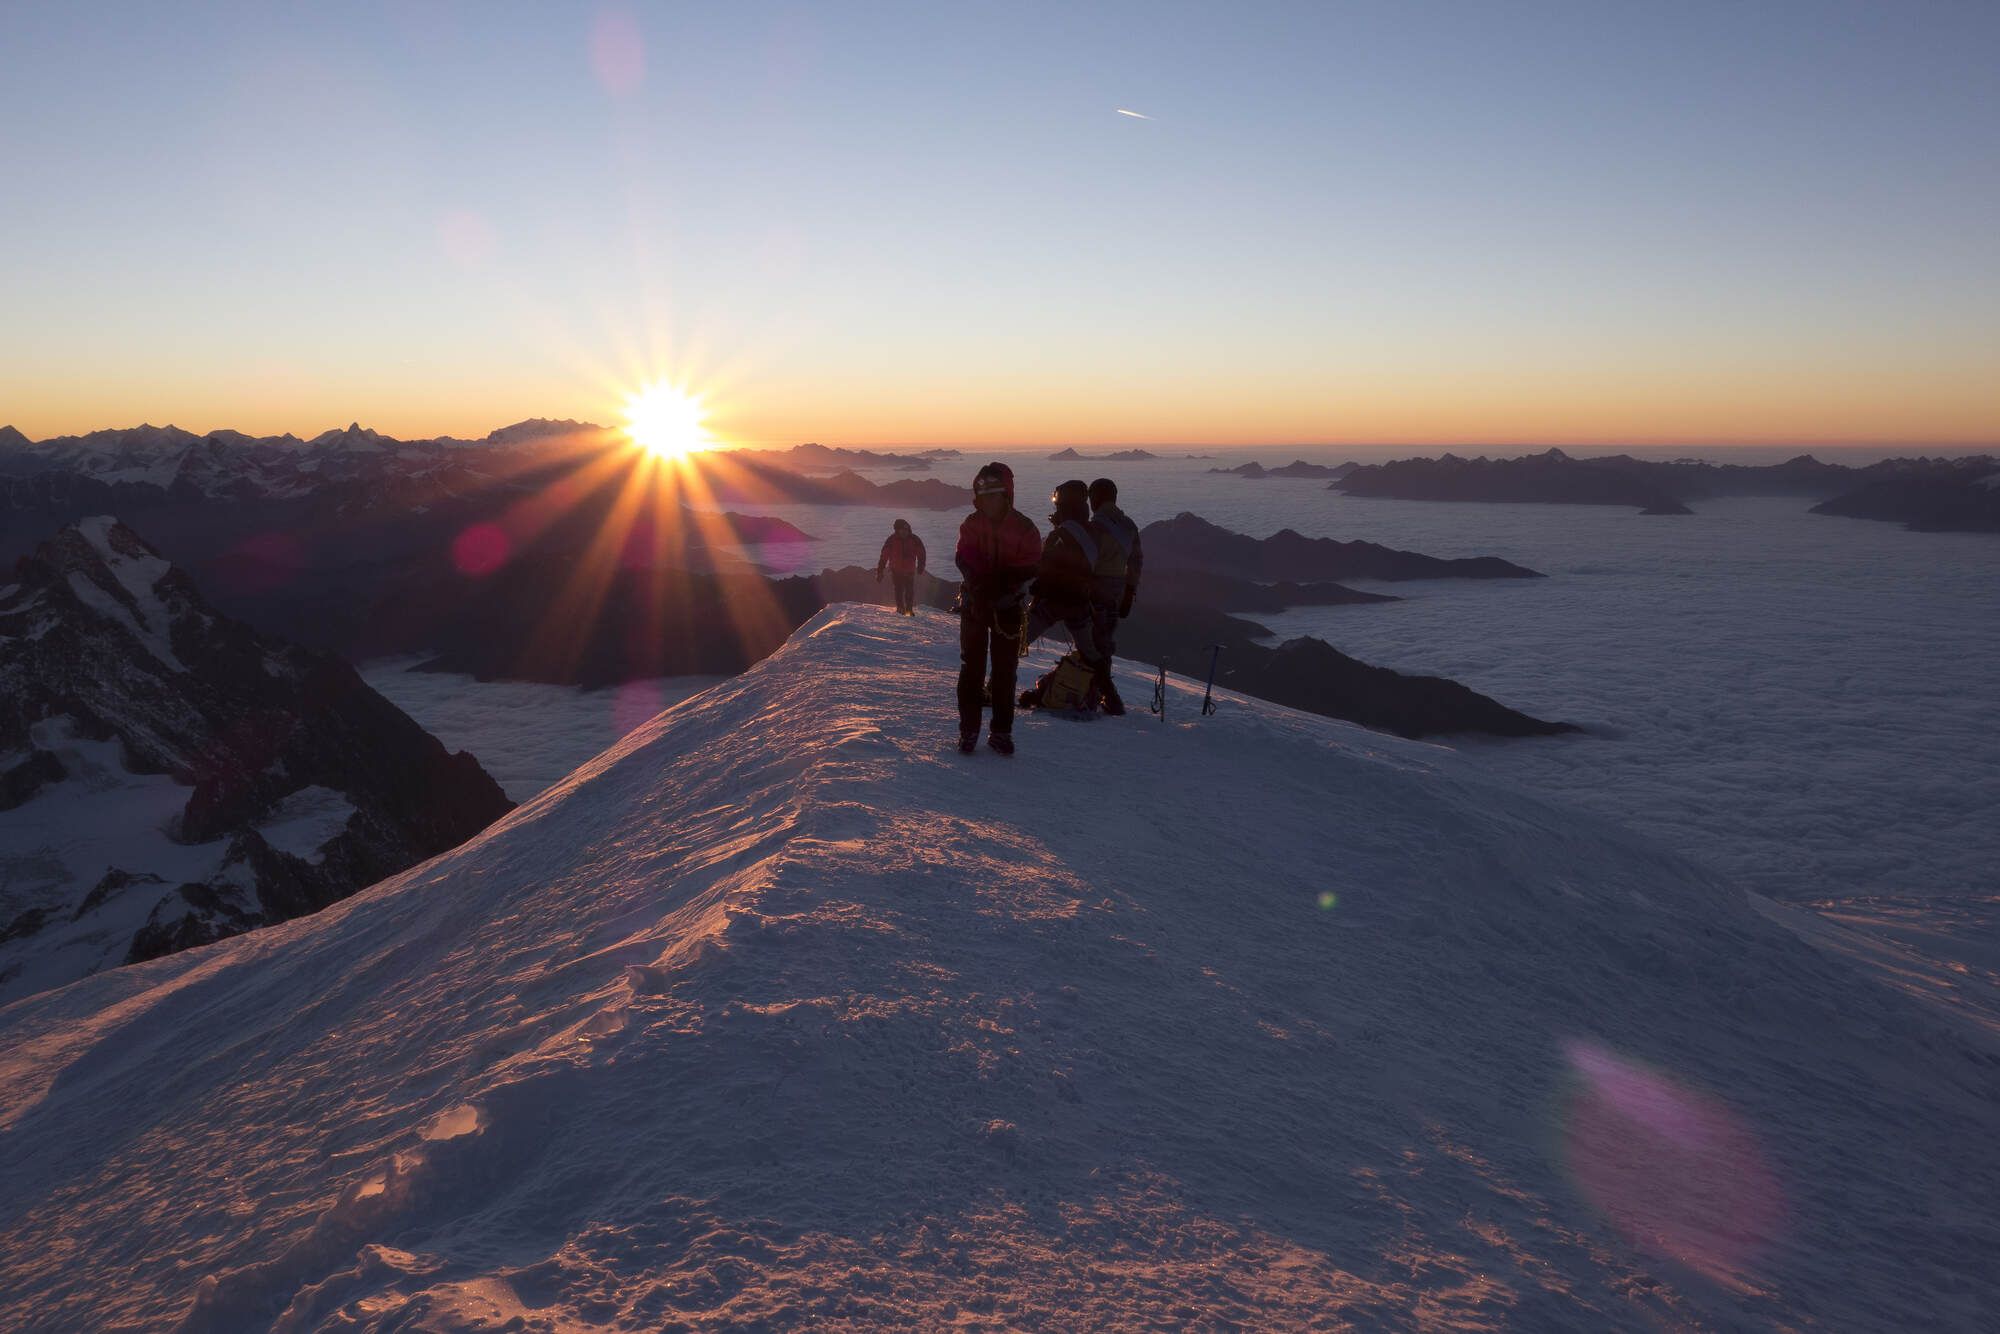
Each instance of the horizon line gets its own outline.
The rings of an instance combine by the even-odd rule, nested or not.
[[[1274,438],[1260,441],[1053,439],[1039,441],[979,439],[852,439],[841,441],[738,437],[717,441],[711,448],[787,449],[802,444],[883,451],[941,448],[1016,451],[1063,448],[1125,450],[1141,448],[1180,450],[1331,449],[1544,450],[1649,449],[1795,449],[1804,450],[1925,449],[1975,454],[2000,451],[2000,437],[1984,440],[1724,437],[1700,439],[1655,436],[1594,439],[1585,441],[1544,438],[1368,439],[1336,438]],[[2,421],[0,432],[14,432],[33,445],[115,431],[180,430],[201,438],[225,431],[258,439],[294,438],[304,443],[357,428],[403,443],[443,439],[477,443],[502,430],[532,422],[572,422],[579,430],[616,431],[624,428],[572,418],[533,416],[510,421],[473,436],[447,432],[404,435],[362,424],[357,418],[309,435],[288,431],[261,434],[225,426],[199,431],[168,421],[157,426],[145,421],[129,426],[100,426],[36,438]]]

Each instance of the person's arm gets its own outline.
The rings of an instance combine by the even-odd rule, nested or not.
[[[881,581],[884,570],[890,558],[890,547],[894,540],[893,536],[883,544],[878,557],[878,562],[875,568],[875,575],[877,582]]]
[[[1003,537],[1002,565],[998,582],[1006,591],[1007,599],[1018,599],[1031,581],[1036,580],[1049,545],[1040,538],[1033,522],[1017,514],[1017,522],[1009,525]]]
[[[1142,574],[1143,558],[1141,543],[1134,524],[1132,544],[1128,559],[1125,587],[1118,613],[1121,620],[1130,615]]]
[[[921,538],[912,536],[916,546],[916,573],[920,575],[926,573],[927,559],[927,551]]]
[[[969,603],[984,595],[980,584],[987,574],[985,556],[973,527],[973,519],[969,517],[961,526],[953,561],[962,579],[962,596]]]

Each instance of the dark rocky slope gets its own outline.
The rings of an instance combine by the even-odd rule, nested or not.
[[[365,684],[343,660],[261,634],[213,609],[188,578],[121,523],[99,516],[65,530],[19,564],[0,594],[0,817],[7,821],[0,895],[0,997],[30,976],[54,983],[310,912],[465,840],[512,807],[471,755],[453,754]],[[163,818],[103,820],[126,788],[136,806]]]

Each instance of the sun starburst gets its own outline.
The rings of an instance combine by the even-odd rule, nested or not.
[[[647,386],[631,397],[625,405],[626,428],[635,444],[662,458],[677,458],[709,448],[714,442],[706,429],[704,408],[700,396],[667,381],[659,381]]]

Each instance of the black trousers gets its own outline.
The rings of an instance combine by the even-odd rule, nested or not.
[[[1102,659],[1096,666],[1096,673],[1101,689],[1114,697],[1118,694],[1112,680],[1111,670],[1116,651],[1116,630],[1120,619],[1115,608],[1093,603],[1092,613],[1097,644]]]
[[[998,620],[1013,633],[1002,633],[996,626],[996,616],[992,608],[968,607],[961,613],[961,665],[956,689],[961,733],[977,733],[982,719],[982,693],[988,682],[989,662],[992,709],[992,732],[1011,735],[1020,649],[1018,608],[1001,614]]]
[[[896,601],[896,608],[899,613],[912,614],[914,609],[914,572],[905,573],[892,570],[890,573]]]

